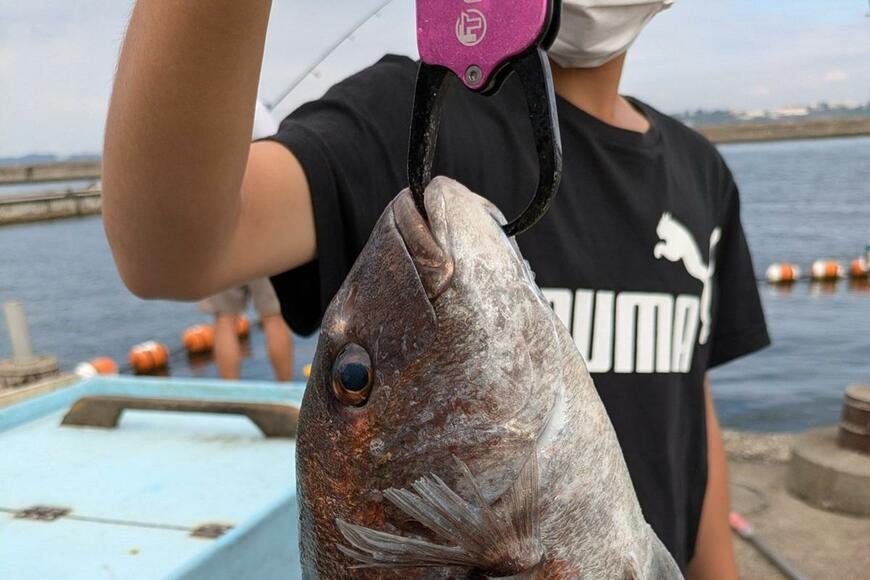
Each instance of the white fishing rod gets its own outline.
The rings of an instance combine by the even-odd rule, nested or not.
[[[339,48],[349,39],[363,27],[376,17],[380,16],[381,12],[391,4],[395,0],[387,0],[377,5],[375,9],[368,13],[345,34],[339,37],[337,41],[325,49],[323,53],[293,79],[285,89],[274,102],[264,102],[265,106],[271,111],[277,107],[292,94],[292,93],[312,72],[324,62]]]
[[[743,539],[755,547],[761,555],[780,571],[783,576],[789,580],[809,580],[806,576],[791,563],[784,558],[774,549],[758,534],[753,526],[741,515],[735,512],[731,512],[729,518],[731,529]]]

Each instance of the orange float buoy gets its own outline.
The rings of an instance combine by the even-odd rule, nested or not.
[[[79,363],[74,370],[75,374],[82,378],[88,378],[100,375],[117,375],[119,369],[115,361],[109,357],[98,357],[86,362]]]
[[[857,258],[850,263],[850,277],[854,279],[866,279],[870,274],[870,266],[864,258]]]
[[[160,343],[153,341],[148,341],[135,346],[131,350],[129,354],[129,361],[134,370],[140,374],[150,373],[164,368],[168,365],[169,359],[169,352],[166,346]]]
[[[312,365],[310,363],[303,366],[303,374],[306,379],[310,378],[311,373],[312,369]]]
[[[812,264],[811,271],[812,279],[818,281],[832,281],[837,280],[843,277],[843,267],[839,262],[832,260],[818,260]]]
[[[766,278],[769,283],[774,284],[786,284],[795,282],[800,276],[800,270],[796,265],[789,263],[774,263],[769,266],[766,272]]]
[[[118,374],[119,368],[116,362],[111,357],[97,357],[89,362],[100,375],[113,375]]]
[[[245,315],[240,315],[236,317],[236,330],[239,338],[245,338],[249,336],[250,330],[250,323],[248,319]]]
[[[215,339],[215,335],[213,326],[205,324],[199,324],[186,329],[182,335],[182,343],[189,354],[203,354],[212,351]]]

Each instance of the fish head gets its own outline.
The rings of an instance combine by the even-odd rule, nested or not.
[[[343,541],[335,523],[338,518],[363,526],[432,539],[431,533],[384,500],[385,489],[406,487],[422,476],[434,474],[462,495],[472,493],[457,466],[456,458],[469,467],[488,502],[500,498],[533,452],[553,410],[559,378],[559,324],[514,241],[502,232],[503,216],[491,203],[448,178],[434,178],[425,194],[426,219],[419,213],[408,190],[401,194],[384,211],[367,244],[325,314],[318,346],[301,410],[297,454],[303,565],[325,577],[341,577],[349,562],[335,547]]]

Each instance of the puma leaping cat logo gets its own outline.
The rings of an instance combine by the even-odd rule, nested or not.
[[[715,228],[711,233],[709,249],[710,263],[706,264],[698,246],[688,229],[668,213],[664,213],[657,227],[657,234],[661,241],[655,245],[653,252],[655,259],[664,258],[673,262],[682,261],[688,273],[703,284],[703,289],[700,301],[700,314],[701,328],[699,336],[699,344],[706,344],[709,338],[711,318],[712,283],[715,270],[715,248],[721,237],[721,228]]]

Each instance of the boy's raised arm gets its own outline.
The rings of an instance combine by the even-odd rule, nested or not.
[[[310,260],[314,254],[313,221],[305,175],[289,151],[271,142],[250,146],[254,110],[271,0],[138,0],[133,12],[119,62],[108,118],[103,157],[104,218],[106,231],[123,280],[134,293],[144,297],[193,299],[257,276],[275,273]]]

